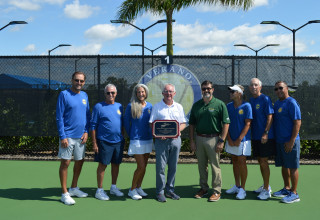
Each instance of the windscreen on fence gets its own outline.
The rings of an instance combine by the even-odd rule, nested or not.
[[[98,102],[104,100],[103,90],[105,85],[109,83],[116,85],[118,92],[116,100],[126,107],[129,102],[133,88],[140,80],[142,76],[142,56],[99,56],[0,56],[0,136],[58,136],[55,118],[55,113],[57,98],[61,91],[70,87],[71,75],[76,71],[81,71],[85,73],[87,78],[85,83],[84,90],[88,95],[91,109]],[[302,139],[320,139],[320,102],[316,101],[320,87],[320,62],[318,57],[295,57],[295,67],[292,57],[216,56],[173,56],[173,63],[183,66],[193,73],[200,83],[205,80],[213,81],[215,89],[214,95],[226,103],[230,102],[227,85],[238,84],[245,86],[245,92],[248,101],[250,94],[247,87],[251,78],[258,76],[263,84],[262,92],[270,96],[274,103],[277,99],[273,91],[274,83],[279,80],[285,80],[289,86],[294,86],[295,92],[290,93],[300,104],[302,115],[302,124],[300,135]],[[145,56],[144,63],[145,73],[153,67],[161,68],[161,60],[159,56]]]

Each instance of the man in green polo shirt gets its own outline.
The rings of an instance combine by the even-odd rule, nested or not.
[[[213,202],[218,201],[220,198],[222,182],[220,164],[220,154],[223,149],[224,143],[228,130],[230,121],[226,105],[220,100],[214,97],[213,96],[214,89],[212,82],[206,80],[201,85],[202,95],[202,99],[193,104],[191,111],[189,122],[190,146],[192,151],[196,151],[198,162],[198,166],[200,177],[200,189],[195,196],[195,198],[201,198],[208,193],[209,186],[208,183],[208,161],[212,170],[212,184],[213,194],[209,197],[208,201]],[[196,132],[196,141],[194,141],[194,132]]]

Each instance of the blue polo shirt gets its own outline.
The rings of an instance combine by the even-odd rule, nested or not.
[[[92,117],[90,125],[91,129],[92,130],[96,130],[96,138],[100,140],[106,141],[110,143],[118,143],[122,141],[123,137],[121,131],[123,123],[123,108],[121,104],[116,102],[113,104],[108,104],[105,102],[100,102],[95,105],[92,113]]]
[[[247,102],[243,102],[239,107],[235,108],[233,102],[227,104],[227,108],[230,120],[229,131],[230,136],[233,141],[235,141],[239,136],[245,125],[245,119],[252,119],[252,110],[251,105]],[[247,133],[241,142],[248,141],[246,140],[251,140],[251,133],[250,128]]]
[[[81,138],[84,133],[89,131],[89,127],[90,117],[91,116],[90,111],[88,97],[86,93],[82,91],[79,93],[75,93],[70,89],[60,92],[57,102],[56,109],[56,120],[59,136],[61,140],[67,138]]]
[[[131,111],[131,104],[130,102],[125,111],[124,122],[124,124],[126,131],[130,138],[130,140],[149,140],[153,138],[151,129],[149,125],[149,121],[152,109],[152,104],[148,102],[146,102],[146,106],[142,109],[142,113],[140,117],[141,118],[132,118]]]
[[[295,120],[301,120],[301,114],[300,107],[298,103],[294,98],[290,97],[289,97],[284,100],[279,100],[275,102],[274,107],[274,126],[276,137],[276,142],[280,143],[284,143],[289,141],[291,137],[294,123]],[[300,138],[298,133],[296,140]]]
[[[251,123],[252,133],[252,139],[255,140],[261,140],[261,138],[265,130],[268,116],[269,115],[274,113],[273,106],[271,100],[268,96],[262,94],[256,98],[250,98],[250,102],[252,109],[253,119]],[[274,132],[273,125],[271,125],[268,135],[268,139],[274,139]]]

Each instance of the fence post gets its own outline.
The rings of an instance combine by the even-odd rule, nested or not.
[[[234,63],[235,59],[233,54],[232,56],[232,85],[234,85],[235,81],[235,74],[234,76],[235,72],[235,67],[234,69],[235,65],[235,61]]]
[[[97,60],[97,77],[98,91],[97,90],[98,94],[98,101],[100,101],[100,88],[101,84],[100,77],[100,56],[98,53]]]

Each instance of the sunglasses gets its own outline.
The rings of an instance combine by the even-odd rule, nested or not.
[[[205,87],[200,89],[202,89],[202,91],[210,90],[209,91],[213,88]]]
[[[110,94],[114,95],[116,93],[114,92],[106,92],[107,95],[111,95]]]
[[[74,79],[74,81],[80,83],[78,82],[83,83],[86,82],[84,80]]]
[[[232,90],[228,91],[232,94],[236,92],[237,91]]]
[[[285,88],[283,87],[278,87],[274,88],[274,91],[283,90]]]

